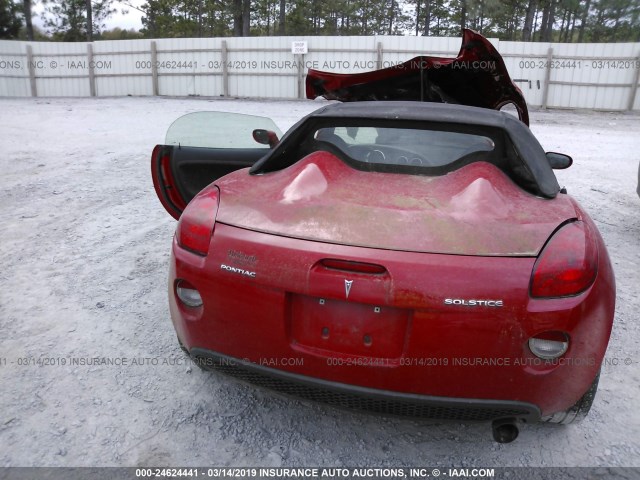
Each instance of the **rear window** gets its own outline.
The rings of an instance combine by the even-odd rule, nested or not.
[[[533,178],[507,133],[501,128],[483,125],[391,119],[329,118],[312,118],[287,134],[271,155],[255,165],[251,173],[261,173],[283,169],[317,151],[328,151],[353,168],[364,171],[432,176],[444,175],[475,162],[487,162],[499,168],[525,189],[531,189]]]
[[[528,164],[522,157],[507,130],[499,126],[453,122],[428,121],[389,118],[310,117],[289,131],[272,152],[254,165],[250,172],[256,174],[277,171],[288,167],[317,151],[328,151],[353,168],[363,171],[429,176],[445,175],[475,162],[487,162],[500,169],[522,188],[536,195],[540,195],[540,187]],[[521,138],[521,145],[530,144],[531,155],[537,155],[536,149],[543,151],[529,132],[527,138]]]
[[[460,162],[472,157],[476,161],[490,159],[496,147],[494,140],[487,136],[464,132],[433,130],[421,128],[405,128],[369,126],[341,126],[321,128],[316,130],[313,136],[320,148],[328,144],[339,150],[350,159],[357,162],[389,166],[442,167]]]

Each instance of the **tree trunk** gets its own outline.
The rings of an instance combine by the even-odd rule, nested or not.
[[[431,0],[426,0],[425,4],[424,25],[424,36],[429,36],[430,34],[431,12]]]
[[[539,41],[545,41],[547,27],[549,14],[550,5],[550,0],[547,1],[543,8],[542,15],[539,32]]]
[[[584,30],[586,25],[590,7],[591,3],[591,0],[586,0],[586,2],[582,16],[581,20],[581,24],[579,29],[578,38],[577,42],[580,43],[583,41],[584,35]]]
[[[537,8],[536,11],[534,15],[534,19],[532,29],[531,36],[531,40],[533,41],[537,32],[538,22],[539,11]]]
[[[278,34],[282,36],[286,35],[285,34],[285,29],[286,11],[285,6],[286,8],[286,1],[284,0],[280,0],[279,9],[279,25]]]
[[[564,32],[564,39],[560,39],[566,43],[567,43],[571,26],[572,17],[573,11],[569,10],[567,10],[567,17],[566,26]]]
[[[31,0],[23,0],[23,11],[25,19],[25,23],[27,36],[27,40],[32,41],[34,40],[34,35],[32,21]]]
[[[566,21],[566,17],[568,10],[565,9],[563,13],[562,18],[560,30],[559,41],[562,42]]]
[[[460,21],[461,29],[465,29],[466,27],[466,17],[467,9],[466,0],[461,0],[461,12],[460,10],[461,19]]]
[[[234,5],[233,12],[233,35],[237,37],[242,36],[243,22],[243,16],[242,12],[243,0],[234,0],[233,7]]]
[[[522,40],[527,42],[531,41],[532,35],[531,36],[534,16],[537,6],[537,0],[530,0],[528,6],[524,22],[522,36]]]
[[[575,9],[572,14],[572,22],[570,30],[570,32],[568,32],[568,42],[571,43],[573,42],[575,27],[577,15],[578,13],[577,9]]]
[[[418,36],[419,34],[420,18],[421,0],[417,0],[416,7],[416,20],[415,35]]]
[[[512,23],[510,29],[510,33],[509,37],[510,41],[515,41],[516,39],[516,33],[518,30],[518,25],[520,17],[520,13],[518,10],[514,10],[514,14],[512,18]]]
[[[314,35],[319,35],[320,20],[319,17],[318,12],[319,8],[318,5],[318,1],[313,1],[313,14],[312,12],[313,18],[313,31]]]
[[[243,0],[242,21],[242,36],[250,36],[250,0]]]
[[[344,25],[343,34],[350,35],[350,18],[352,11],[352,7],[349,0],[347,0],[346,18],[345,16],[344,19]]]
[[[271,35],[271,13],[269,1],[267,4],[265,17],[266,15],[266,23],[267,21],[266,28],[266,35],[269,36]]]
[[[86,33],[87,41],[92,43],[93,39],[93,34],[92,11],[92,5],[91,0],[85,0],[86,6]]]
[[[600,41],[601,38],[602,28],[604,20],[604,12],[605,6],[599,4],[598,8],[595,26],[592,31],[592,36],[590,40],[595,43]]]
[[[552,41],[553,27],[555,20],[555,5],[554,0],[549,0],[549,12],[547,20],[547,23],[545,31],[545,37],[543,41],[549,42]]]

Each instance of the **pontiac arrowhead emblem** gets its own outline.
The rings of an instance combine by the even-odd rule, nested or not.
[[[345,278],[345,288],[346,298],[348,298],[353,282],[353,280],[346,280]]]

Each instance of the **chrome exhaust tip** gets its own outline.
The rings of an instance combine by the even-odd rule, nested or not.
[[[518,437],[519,431],[518,427],[516,423],[516,419],[512,418],[505,419],[494,420],[492,423],[492,432],[494,440],[499,443],[509,443],[514,441]]]

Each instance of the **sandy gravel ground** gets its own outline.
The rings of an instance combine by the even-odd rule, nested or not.
[[[160,466],[164,465],[301,466],[640,466],[640,376],[639,372],[640,200],[635,193],[640,152],[640,116],[616,113],[532,112],[533,129],[546,148],[574,155],[575,166],[559,174],[560,180],[591,214],[605,238],[616,270],[618,293],[616,322],[607,355],[613,364],[605,366],[593,411],[582,424],[565,427],[526,425],[515,443],[501,446],[491,440],[489,424],[434,423],[356,413],[289,398],[250,386],[216,373],[203,373],[188,363],[177,345],[166,302],[166,275],[170,243],[175,224],[158,202],[150,180],[149,155],[172,121],[184,113],[201,110],[220,110],[271,115],[283,130],[317,106],[319,102],[124,98],[120,99],[0,99],[0,230],[0,466]],[[60,365],[62,359],[126,358],[128,366]],[[38,358],[46,358],[50,365],[32,364]]]

